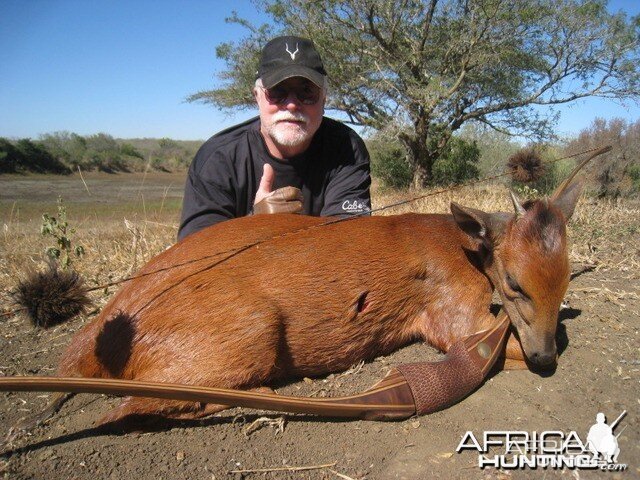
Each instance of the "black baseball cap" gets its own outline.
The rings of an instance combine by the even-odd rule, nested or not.
[[[322,61],[311,40],[295,36],[282,36],[273,39],[266,44],[262,51],[258,71],[258,78],[261,78],[264,88],[270,88],[288,78],[295,77],[304,77],[322,88],[326,73]]]

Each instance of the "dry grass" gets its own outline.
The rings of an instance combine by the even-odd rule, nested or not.
[[[572,261],[592,265],[599,269],[614,269],[621,272],[629,278],[638,278],[640,270],[640,202],[631,200],[606,200],[584,199],[578,206],[570,227],[571,242],[570,257]]]
[[[68,222],[76,231],[72,238],[73,245],[83,245],[87,254],[73,265],[90,286],[101,285],[130,275],[154,256],[175,242],[181,201],[180,197],[184,182],[184,175],[151,174],[112,175],[92,173],[82,179],[79,175],[64,177],[35,175],[27,176],[0,176],[1,197],[0,208],[0,304],[5,308],[9,305],[8,292],[28,269],[39,269],[44,265],[46,248],[54,245],[54,239],[43,237],[40,233],[42,213],[56,214],[56,198],[62,196],[68,212]],[[93,296],[99,308],[111,292],[97,292]]]
[[[77,230],[73,242],[85,246],[86,256],[75,263],[75,267],[85,278],[89,286],[101,285],[130,275],[154,256],[174,243],[176,236],[180,201],[167,202],[166,191],[163,198],[125,197],[110,205],[100,201],[67,203],[70,213],[69,223]],[[577,208],[575,216],[570,226],[571,248],[571,261],[601,269],[616,269],[636,278],[640,264],[640,204],[636,201],[596,201],[592,199],[583,199]],[[45,248],[52,245],[52,239],[42,237],[39,232],[40,220],[34,214],[20,220],[10,208],[3,208],[0,238],[0,299],[4,308],[8,308],[8,293],[27,269],[43,267]],[[378,213],[384,215],[412,212],[427,213],[448,213],[450,201],[488,211],[508,211],[512,209],[506,188],[500,184],[464,188],[432,196]],[[382,192],[374,186],[373,196],[375,208],[415,197],[415,192]],[[93,293],[98,308],[104,304],[114,290]],[[145,181],[147,188],[153,188],[148,179],[133,177],[136,182]],[[32,208],[28,202],[22,202],[22,210]],[[160,184],[156,189],[162,196],[163,188]],[[127,181],[127,176],[120,176],[121,181]],[[172,184],[181,185],[175,179]]]
[[[629,274],[631,278],[636,278],[640,269],[640,202],[636,199],[599,200],[583,196],[568,227],[570,243],[570,260],[575,264],[594,267],[599,270],[615,269]],[[432,196],[391,209],[379,213],[385,215],[411,212],[422,213],[448,213],[451,201],[467,206],[486,211],[513,211],[507,187],[496,184],[485,186],[467,187]],[[416,195],[412,192],[374,195],[374,208],[424,195],[430,192],[421,192]]]
[[[143,219],[130,220],[124,217],[119,221],[98,222],[77,227],[77,233],[73,238],[74,244],[84,245],[86,253],[84,257],[74,262],[73,266],[85,279],[87,286],[91,287],[111,282],[130,275],[154,256],[175,242],[177,228],[169,223],[165,226],[155,221],[147,221]],[[28,269],[43,268],[45,261],[44,251],[52,244],[52,240],[40,236],[38,228],[5,229],[0,239],[0,289],[5,300],[8,290],[14,287],[18,278],[21,278]],[[99,307],[103,302],[106,292],[94,292],[92,297]],[[176,223],[174,219],[164,218],[164,222]]]

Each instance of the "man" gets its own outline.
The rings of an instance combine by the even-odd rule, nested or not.
[[[596,460],[601,454],[604,461],[611,462],[617,462],[617,458],[619,454],[619,450],[617,438],[613,433],[612,427],[605,423],[606,419],[604,413],[597,413],[596,420],[596,424],[591,426],[587,436],[587,448]]]
[[[370,179],[369,156],[363,141],[354,131],[341,123],[323,116],[326,97],[326,73],[319,55],[310,40],[293,36],[273,38],[263,49],[253,94],[259,110],[259,116],[216,134],[200,148],[190,167],[186,184],[181,222],[178,239],[225,220],[256,213],[301,213],[318,216],[345,215],[370,211]]]

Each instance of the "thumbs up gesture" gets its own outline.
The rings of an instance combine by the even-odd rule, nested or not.
[[[270,164],[265,164],[259,187],[256,193],[254,204],[254,214],[293,213],[300,213],[302,210],[302,205],[303,197],[301,191],[297,188],[290,186],[271,191],[275,175],[273,169]]]

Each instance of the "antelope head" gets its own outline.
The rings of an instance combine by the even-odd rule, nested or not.
[[[569,283],[570,273],[566,235],[566,224],[573,214],[582,186],[581,182],[565,181],[550,198],[529,201],[523,204],[512,194],[515,213],[488,213],[452,203],[451,210],[458,226],[475,240],[484,254],[486,272],[499,294],[529,362],[539,367],[549,367],[556,363],[557,349],[555,339],[558,321],[558,313]]]

